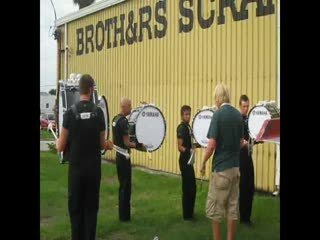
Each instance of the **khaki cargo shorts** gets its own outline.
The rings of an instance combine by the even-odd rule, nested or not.
[[[207,217],[211,219],[220,222],[224,218],[236,220],[238,219],[239,213],[238,201],[239,199],[239,190],[240,172],[238,167],[233,168],[220,172],[213,172],[211,178],[210,177],[209,189],[206,206],[206,213]]]

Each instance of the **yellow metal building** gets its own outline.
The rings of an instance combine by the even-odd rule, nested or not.
[[[259,0],[248,3],[244,0],[229,1],[225,0],[104,0],[59,19],[56,23],[61,34],[58,40],[58,80],[66,78],[71,73],[90,73],[97,83],[99,95],[105,95],[109,103],[109,109],[111,117],[119,112],[119,102],[122,96],[128,96],[133,100],[133,107],[140,105],[140,101],[155,103],[163,111],[167,124],[167,134],[164,143],[160,149],[152,154],[152,160],[148,159],[145,153],[132,151],[132,163],[154,169],[179,174],[176,128],[180,121],[179,109],[183,104],[191,105],[193,115],[205,105],[213,105],[213,91],[217,83],[222,82],[230,87],[232,104],[237,107],[240,94],[248,94],[252,105],[261,100],[278,100],[278,94],[278,18],[278,0]],[[270,192],[275,190],[275,170],[276,148],[274,144],[267,143],[256,146],[254,151],[255,183],[257,189]],[[198,149],[195,167],[197,177],[200,177],[199,170],[203,149]],[[107,158],[114,158],[114,152],[108,151]],[[211,167],[211,163],[207,171],[208,179]]]

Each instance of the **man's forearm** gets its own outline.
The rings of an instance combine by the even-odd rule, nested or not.
[[[203,158],[203,162],[207,162],[213,153],[214,149],[210,148],[211,149],[207,148],[206,147],[205,153]]]
[[[126,141],[124,142],[127,147],[130,148],[136,148],[136,144],[134,142]]]
[[[184,153],[186,150],[186,148],[182,146],[179,146],[179,150],[178,148],[179,152]]]
[[[59,137],[56,142],[56,148],[58,152],[63,152],[65,148],[65,145],[67,144],[63,144],[62,145],[61,140]]]

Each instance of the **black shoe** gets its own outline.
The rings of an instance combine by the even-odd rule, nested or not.
[[[184,217],[182,218],[186,221],[195,221],[195,219],[192,215],[191,217]]]
[[[128,219],[118,219],[122,222],[130,222],[132,220]]]
[[[248,227],[253,227],[253,223],[250,221],[240,221],[240,224],[242,224]]]

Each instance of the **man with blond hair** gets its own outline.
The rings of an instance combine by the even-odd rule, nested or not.
[[[208,218],[212,220],[212,225],[213,235],[215,240],[221,240],[220,222],[225,216],[228,220],[228,225],[227,240],[235,240],[236,224],[238,219],[239,211],[238,207],[240,174],[239,169],[239,156],[241,146],[245,144],[244,136],[243,121],[240,112],[230,104],[230,98],[228,88],[222,84],[218,84],[215,89],[214,97],[216,106],[218,109],[213,115],[208,132],[207,136],[209,140],[208,145],[206,149],[201,168],[201,174],[205,175],[206,162],[214,152],[212,168],[212,174],[210,181],[206,207],[206,214]]]
[[[131,199],[131,180],[132,176],[131,171],[131,160],[120,154],[116,152],[116,160],[117,172],[119,183],[119,203],[118,208],[119,216],[119,220],[125,222],[131,220],[131,209],[130,205]],[[126,117],[131,113],[131,100],[126,97],[122,97],[120,104],[120,113],[116,115],[113,119],[112,123],[113,139],[113,143],[122,149],[127,150],[130,154],[130,148],[144,148],[144,144],[140,143],[131,142],[129,138],[128,129],[129,128],[128,121]]]

